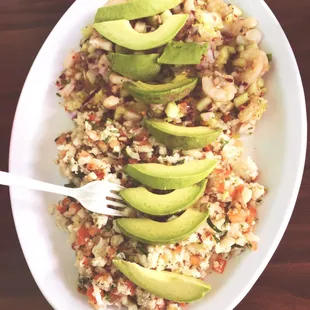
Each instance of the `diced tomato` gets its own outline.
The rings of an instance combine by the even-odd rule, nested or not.
[[[178,245],[175,250],[177,253],[181,253],[182,249],[182,246],[180,245]]]
[[[190,257],[190,261],[191,265],[195,266],[199,266],[201,261],[201,259],[199,255],[193,255]]]
[[[206,238],[210,237],[211,235],[212,237],[212,233],[207,231],[205,233]]]
[[[111,302],[115,302],[120,300],[121,298],[121,296],[118,292],[116,288],[112,289],[112,290],[109,296],[111,301]]]
[[[83,295],[86,295],[87,291],[86,288],[78,286],[77,289],[78,292]]]
[[[94,114],[90,114],[89,116],[89,120],[93,122],[94,120],[95,122],[96,116],[95,114]]]
[[[66,142],[67,140],[65,135],[63,135],[59,137],[56,141],[56,145],[61,145],[66,144]]]
[[[93,163],[88,163],[86,167],[88,170],[92,171],[97,169],[98,167],[98,165]]]
[[[94,237],[96,235],[100,232],[100,231],[101,230],[96,227],[91,227],[88,231],[90,235],[90,236]]]
[[[228,212],[228,216],[231,222],[234,223],[238,223],[245,222],[247,217],[247,212],[242,209],[240,210],[231,210]]]
[[[147,139],[149,135],[148,134],[147,130],[146,129],[142,129],[134,138],[134,141],[142,141]]]
[[[70,205],[69,209],[72,210],[70,209],[74,210],[74,214],[76,214],[81,208],[78,203],[74,202],[73,201]]]
[[[139,142],[140,147],[141,146],[145,145],[149,145],[150,147],[150,144],[148,140],[143,140]]]
[[[223,119],[225,123],[226,122],[227,122],[231,120],[232,118],[230,114],[226,114],[228,115],[224,115]]]
[[[67,211],[67,207],[62,204],[58,205],[57,204],[56,209],[62,214]]]
[[[258,247],[258,243],[255,241],[251,241],[251,250],[256,251],[257,251]]]
[[[216,178],[214,182],[214,185],[218,191],[218,192],[223,193],[225,192],[225,182],[224,178],[219,176],[219,177]]]
[[[232,198],[233,200],[237,200],[240,196],[244,188],[244,184],[239,184],[241,185],[236,186],[233,192],[232,193]]]
[[[165,303],[164,303],[160,305],[157,305],[155,309],[156,310],[161,310],[165,309]]]
[[[98,170],[94,171],[98,179],[100,180],[104,179],[105,175],[105,172],[102,170]]]
[[[62,159],[66,156],[67,152],[66,150],[61,150],[63,151],[59,152],[59,155],[58,155],[60,159]]]
[[[204,153],[205,152],[209,152],[212,151],[211,145],[210,147],[209,145],[203,148]]]
[[[223,274],[222,273],[224,272],[227,262],[227,261],[219,256],[218,257],[213,263],[212,269],[216,272],[219,273]]]
[[[77,231],[76,240],[76,241],[78,245],[85,245],[87,242],[86,238],[87,239],[88,239],[90,235],[89,234],[87,229],[83,226]]]
[[[79,155],[79,157],[86,157],[90,156],[89,153],[83,150],[82,150]]]
[[[96,299],[93,295],[94,289],[92,285],[87,291],[86,295],[87,295],[90,302],[94,304],[98,303],[97,302]]]
[[[71,244],[71,248],[76,251],[79,247],[76,242],[74,242]]]
[[[121,137],[127,137],[126,133],[120,128],[119,130],[120,136]]]
[[[244,232],[244,233],[248,233],[253,232],[254,228],[254,226],[249,226]]]
[[[216,169],[214,170],[214,174],[220,175],[225,178],[227,178],[231,173],[231,169],[229,165],[227,170],[221,169]]]
[[[113,141],[109,142],[109,146],[112,148],[116,147],[120,145],[120,142],[117,140],[111,140]]]
[[[138,160],[130,158],[128,160],[129,164],[134,164],[138,163]]]
[[[109,256],[113,258],[115,256],[116,252],[115,248],[110,247],[107,252]]]
[[[180,110],[181,114],[186,115],[188,111],[188,106],[187,102],[183,102],[178,105],[178,106]]]
[[[89,265],[89,260],[86,256],[85,258],[84,256],[82,264],[85,266]]]
[[[249,216],[247,218],[246,222],[251,225],[253,221],[254,221],[257,216],[257,211],[255,207],[250,207],[248,208],[249,212]]]
[[[131,296],[134,296],[135,295],[135,291],[136,289],[135,284],[128,280],[125,281],[125,282],[131,293]]]
[[[72,202],[73,201],[69,198],[67,197],[62,200],[62,204],[67,207],[69,207],[69,206]]]
[[[96,280],[97,281],[102,275],[103,274],[98,274],[94,276],[94,280]]]
[[[92,254],[92,249],[91,248],[89,249],[84,249],[83,252],[85,256],[90,257]]]
[[[101,273],[97,274],[94,278],[94,280],[98,280],[96,281],[100,280],[105,281],[111,276],[107,273]]]

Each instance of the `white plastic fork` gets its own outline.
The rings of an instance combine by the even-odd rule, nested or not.
[[[0,185],[25,187],[29,189],[47,192],[71,197],[77,200],[87,209],[92,212],[106,215],[124,217],[126,216],[124,212],[110,208],[108,206],[119,208],[127,207],[118,194],[118,192],[125,188],[121,186],[107,181],[107,180],[91,182],[79,188],[70,188],[56,185],[28,178],[5,172],[0,172]],[[113,201],[108,199],[116,199],[119,201]]]

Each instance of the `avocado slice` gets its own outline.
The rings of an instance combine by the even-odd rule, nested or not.
[[[159,222],[146,218],[122,218],[116,220],[117,225],[121,232],[130,238],[148,244],[156,244],[160,245],[171,244],[184,240],[197,230],[202,223],[205,222],[208,217],[208,212],[202,212],[193,208],[188,208],[182,215],[175,219],[168,222]]]
[[[212,129],[208,127],[199,126],[197,127],[187,127],[174,125],[169,123],[162,120],[154,119],[145,119],[144,124],[147,129],[155,138],[159,142],[165,145],[169,148],[174,149],[182,149],[186,150],[195,149],[199,149],[204,147],[215,141],[220,135],[221,131],[220,129]]]
[[[124,172],[141,183],[154,189],[167,190],[178,189],[188,187],[201,181],[207,177],[214,169],[218,161],[211,159],[205,159],[203,160],[194,160],[184,164],[173,166],[169,166],[155,163],[139,164],[129,164],[124,167]]]
[[[192,65],[199,64],[203,55],[207,51],[208,44],[201,45],[197,43],[193,42],[186,43],[177,41],[173,41],[168,43],[162,55],[157,61],[162,64],[181,65]]]
[[[123,85],[128,91],[136,100],[151,104],[166,104],[170,102],[180,100],[187,96],[192,90],[196,87],[198,80],[197,78],[189,78],[184,74],[178,76],[170,82],[165,84],[156,84],[158,85],[151,84],[147,84],[139,81],[137,82],[125,82]]]
[[[120,195],[124,200],[127,203],[132,207],[146,214],[157,216],[162,216],[171,215],[182,211],[194,205],[198,200],[204,193],[207,183],[207,179],[197,184],[181,189],[176,190],[168,194],[160,195],[154,194],[149,191],[143,187],[131,188],[120,191]]]
[[[117,4],[106,5],[103,7],[98,9],[95,19],[95,23],[101,22],[117,20],[124,19],[129,20],[133,20],[146,17],[152,16],[158,14],[175,7],[180,4],[181,0],[129,0],[131,1],[126,0],[122,2]]]
[[[159,28],[152,32],[146,33],[140,33],[134,30],[128,20],[106,21],[108,22],[96,23],[92,25],[101,35],[114,43],[132,50],[139,51],[147,50],[162,46],[174,38],[184,25],[186,23],[188,16],[187,14],[179,14],[177,15],[173,15],[166,20]]]
[[[203,281],[189,276],[167,271],[158,271],[145,268],[135,263],[127,262],[123,260],[116,259],[112,262],[118,270],[124,274],[127,278],[138,286],[155,295],[162,298],[176,302],[183,302],[188,303],[202,298],[205,294],[211,290],[211,286]]]
[[[143,55],[145,54],[134,55],[130,55],[115,53],[110,53],[108,57],[110,61],[112,66],[112,70],[124,76],[135,80],[148,81],[153,80],[157,76],[161,69],[161,65],[156,62],[160,54],[151,54]]]

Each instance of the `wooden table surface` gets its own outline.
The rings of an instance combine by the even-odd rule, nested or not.
[[[1,0],[0,5],[0,61],[1,65],[0,78],[0,135],[2,142],[2,149],[0,153],[0,170],[7,170],[9,143],[11,128],[15,110],[25,78],[36,55],[44,41],[58,20],[73,2],[73,0]],[[253,288],[236,309],[241,310],[303,310],[310,309],[310,240],[307,234],[310,233],[310,158],[307,157],[303,181],[294,213],[284,237],[279,247],[268,266]],[[0,218],[0,310],[46,310],[51,308],[38,289],[30,273],[23,256],[15,230],[11,212],[10,202],[7,188],[0,186],[0,201],[3,212]],[[287,35],[293,47],[301,72],[308,102],[310,102],[310,0],[266,0],[279,20]]]

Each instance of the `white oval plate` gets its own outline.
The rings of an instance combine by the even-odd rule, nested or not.
[[[278,22],[263,0],[236,0],[231,1],[259,20],[260,28],[264,34],[264,49],[273,55],[272,71],[268,74],[267,84],[269,89],[269,109],[260,122],[254,136],[251,140],[251,152],[261,171],[260,182],[268,187],[269,193],[259,211],[260,219],[257,226],[257,233],[261,239],[258,252],[247,251],[237,258],[229,262],[227,269],[223,275],[212,275],[209,280],[213,288],[206,298],[190,306],[192,310],[215,309],[226,310],[234,308],[248,292],[264,269],[278,246],[291,216],[300,186],[306,151],[306,115],[304,94],[299,71],[291,48]],[[10,172],[62,185],[66,182],[61,178],[53,161],[56,157],[56,150],[54,140],[59,134],[71,128],[72,124],[63,110],[58,104],[54,82],[61,71],[64,58],[72,48],[77,48],[81,34],[80,29],[92,21],[97,8],[106,1],[94,0],[78,0],[72,5],[53,30],[40,51],[29,73],[20,98],[13,127],[10,154]],[[10,192],[14,219],[20,242],[26,259],[35,280],[44,295],[54,309],[61,310],[73,309],[82,310],[90,309],[85,298],[76,292],[77,273],[74,266],[74,253],[71,249],[66,234],[59,231],[53,219],[48,213],[48,205],[56,202],[59,197],[12,187]]]

